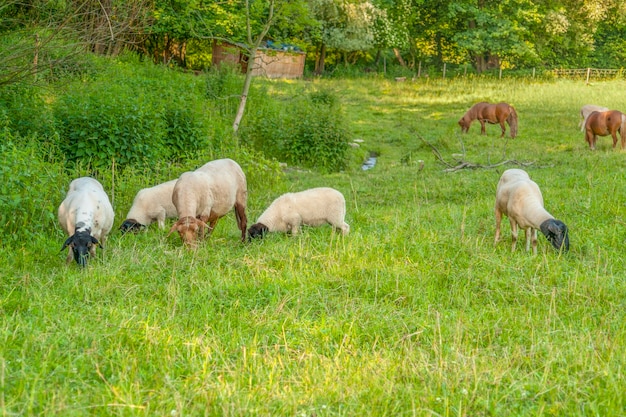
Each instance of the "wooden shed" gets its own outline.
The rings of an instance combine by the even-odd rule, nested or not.
[[[306,56],[305,52],[272,48],[258,48],[254,62],[254,66],[252,74],[256,76],[265,76],[269,78],[299,78],[303,76]],[[212,48],[212,64],[217,66],[226,63],[237,65],[241,66],[241,71],[245,73],[247,70],[248,60],[246,55],[242,53],[241,47],[231,44],[214,42]]]

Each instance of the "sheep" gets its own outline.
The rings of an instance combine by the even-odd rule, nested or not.
[[[204,237],[204,230],[208,227],[210,234],[219,219],[234,208],[238,226],[241,231],[241,240],[245,241],[247,221],[245,212],[247,201],[247,187],[246,178],[240,166],[234,161],[230,159],[222,159],[209,162],[195,171],[184,172],[176,182],[172,195],[172,200],[177,212],[179,219],[172,227],[169,234],[176,230],[187,247],[196,248],[196,236]]]
[[[151,224],[156,221],[160,229],[165,229],[165,218],[175,218],[177,214],[176,208],[172,201],[172,194],[177,181],[176,179],[148,188],[141,189],[136,195],[125,220],[119,228],[124,233],[128,231],[137,231],[147,227]]]
[[[71,262],[73,258],[79,266],[86,267],[88,256],[96,257],[96,245],[103,247],[107,236],[111,229],[114,221],[114,212],[108,197],[100,183],[95,179],[88,177],[82,177],[71,181],[66,197],[60,205],[58,211],[58,217],[60,225],[69,236],[63,245],[61,251],[69,247],[67,263]]]
[[[503,173],[497,185],[495,209],[496,228],[495,237],[495,245],[500,239],[500,228],[502,215],[506,215],[510,221],[512,237],[512,251],[515,251],[518,234],[518,226],[525,230],[526,240],[526,251],[529,251],[532,242],[533,255],[537,253],[537,232],[538,228],[545,235],[555,249],[567,252],[569,248],[568,227],[561,221],[557,220],[544,209],[543,197],[538,186],[523,169],[509,169]]]
[[[342,193],[332,188],[320,187],[294,193],[287,193],[275,199],[267,209],[261,214],[256,223],[251,226],[248,231],[249,239],[262,237],[269,232],[289,232],[296,236],[301,225],[318,226],[328,223],[345,235],[349,233],[350,227],[344,220],[346,212],[345,198]]]
[[[582,120],[580,123],[581,132],[584,132],[585,130],[586,123],[587,119],[591,113],[595,111],[602,112],[609,111],[610,109],[606,107],[595,105],[589,104],[583,106],[580,111],[581,116]]]

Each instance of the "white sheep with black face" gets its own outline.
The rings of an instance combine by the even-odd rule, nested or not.
[[[95,256],[97,245],[103,246],[107,236],[113,226],[114,218],[114,212],[108,197],[101,184],[95,179],[88,177],[82,177],[71,181],[66,197],[58,208],[58,217],[61,227],[69,236],[63,245],[62,250],[69,246],[67,262],[71,262],[73,258],[81,267],[85,267],[89,256]]]
[[[345,221],[346,209],[345,199],[342,193],[332,188],[326,187],[320,187],[294,193],[287,193],[279,197],[261,214],[256,223],[249,228],[248,233],[250,239],[260,237],[269,232],[289,232],[293,235],[297,234],[301,225],[318,226],[329,224],[340,231],[345,235],[349,233],[350,227]]]
[[[502,216],[507,216],[510,222],[512,237],[512,250],[515,250],[518,234],[518,226],[525,230],[526,240],[526,250],[529,251],[532,242],[533,253],[537,254],[537,229],[541,231],[551,243],[556,250],[569,251],[569,239],[567,226],[561,221],[556,219],[544,209],[543,197],[538,186],[523,169],[509,169],[503,173],[498,183],[496,192],[495,215],[496,221],[495,244],[499,241]]]
[[[179,219],[170,229],[170,233],[177,231],[185,244],[190,247],[195,247],[197,236],[203,237],[205,228],[209,228],[209,233],[213,230],[219,218],[223,217],[233,208],[238,226],[241,231],[241,240],[245,241],[247,221],[245,210],[247,203],[247,184],[245,175],[239,165],[231,159],[222,159],[209,162],[195,171],[186,172],[182,174],[175,184],[172,196],[173,203],[176,208]]]

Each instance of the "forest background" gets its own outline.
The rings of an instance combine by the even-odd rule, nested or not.
[[[25,47],[45,50],[53,39],[57,40],[56,56],[39,55],[40,61],[59,59],[59,42],[65,42],[100,54],[116,55],[126,50],[133,50],[154,61],[196,70],[210,68],[210,44],[215,40],[225,40],[249,47],[262,33],[262,42],[270,41],[307,51],[308,70],[317,74],[343,72],[347,68],[371,71],[380,70],[385,58],[403,68],[414,69],[422,62],[424,68],[440,69],[443,63],[479,73],[492,69],[542,69],[582,67],[621,68],[626,61],[626,3],[616,0],[503,0],[452,0],[438,1],[412,0],[292,0],[214,1],[202,0],[180,1],[149,0],[133,1],[120,0],[82,1],[9,1],[0,6],[0,30],[4,36],[11,33],[13,46],[0,49],[0,83],[8,83],[6,71],[14,65]]]

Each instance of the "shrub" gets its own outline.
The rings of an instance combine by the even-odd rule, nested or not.
[[[138,95],[119,84],[106,85],[102,82],[85,85],[76,85],[65,95],[61,97],[55,106],[54,112],[58,130],[60,134],[60,146],[69,161],[87,160],[95,168],[107,167],[113,159],[121,166],[137,164],[164,156],[163,139],[165,132],[165,122],[160,118],[157,105],[144,94]]]
[[[190,75],[147,64],[118,62],[99,79],[87,84],[75,83],[54,103],[54,114],[60,137],[60,146],[69,161],[87,161],[93,168],[102,168],[110,165],[113,158],[119,167],[131,165],[144,166],[158,160],[179,160],[209,144],[209,133],[200,86],[201,82]]]
[[[63,195],[63,188],[66,182],[62,163],[50,163],[43,161],[40,152],[38,140],[22,138],[13,134],[7,126],[6,115],[0,114],[0,152],[2,161],[0,165],[0,229],[0,240],[6,243],[14,245],[24,245],[30,239],[35,237],[47,228],[52,228],[56,220],[56,211]]]
[[[345,168],[348,159],[349,141],[349,131],[339,101],[332,91],[312,91],[290,99],[288,104],[268,104],[270,100],[259,99],[264,105],[254,106],[254,110],[248,113],[248,117],[242,132],[244,140],[256,149],[263,150],[267,155],[292,164],[319,169],[326,172],[334,172]]]

